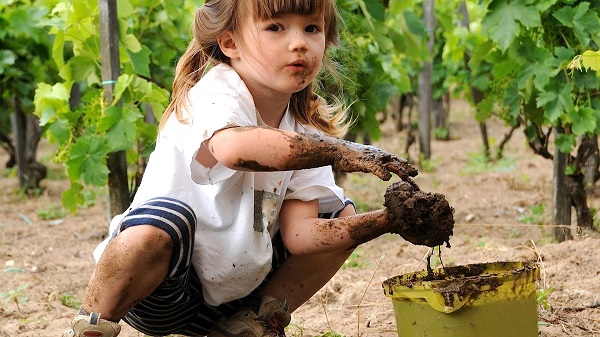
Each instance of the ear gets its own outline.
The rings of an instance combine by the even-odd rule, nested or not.
[[[239,57],[239,49],[237,45],[232,32],[231,31],[227,31],[220,35],[217,41],[222,52],[230,59],[234,59]]]

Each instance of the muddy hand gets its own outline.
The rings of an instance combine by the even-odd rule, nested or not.
[[[445,242],[449,248],[449,237],[453,234],[454,220],[453,216],[454,210],[449,204],[444,195],[437,193],[427,193],[420,191],[414,182],[410,181],[408,182],[400,181],[389,186],[386,191],[384,204],[387,209],[393,216],[391,233],[399,234],[406,240],[417,245],[422,245],[433,247],[441,245]]]
[[[336,158],[333,167],[338,170],[345,172],[360,172],[371,173],[383,180],[387,181],[392,177],[392,173],[397,174],[402,180],[406,180],[417,175],[419,171],[412,166],[404,159],[373,146],[365,145],[344,141],[342,141],[340,156]]]

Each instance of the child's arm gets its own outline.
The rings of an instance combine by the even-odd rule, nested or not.
[[[280,213],[281,234],[286,246],[291,253],[297,255],[307,255],[323,253],[348,249],[371,240],[385,233],[394,233],[399,234],[408,241],[414,244],[432,247],[448,243],[449,237],[453,234],[454,220],[453,216],[454,210],[442,194],[421,192],[415,183],[400,181],[389,186],[385,194],[385,207],[379,210],[335,219],[317,219],[318,201],[285,200]]]
[[[258,171],[279,171],[303,169],[332,165],[335,169],[346,172],[361,172],[372,173],[384,180],[389,180],[392,172],[404,179],[418,175],[418,171],[405,160],[372,146],[363,145],[321,135],[308,135],[264,127],[234,127],[218,131],[208,140],[204,142],[196,158],[206,167],[212,167],[217,161],[226,166],[237,170]]]
[[[281,234],[287,249],[294,255],[309,255],[325,253],[350,249],[391,231],[393,227],[394,219],[387,209],[383,209],[366,213],[333,219],[321,219],[317,217],[318,207],[318,200],[309,201],[293,200],[287,200],[283,203],[280,215]]]

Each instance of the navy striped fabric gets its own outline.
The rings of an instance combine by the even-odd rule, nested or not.
[[[150,336],[165,336],[171,334],[179,334],[193,336],[205,336],[219,318],[229,316],[257,301],[257,296],[252,294],[246,298],[223,304],[217,307],[210,306],[204,303],[200,281],[191,263],[193,243],[196,226],[196,217],[192,209],[184,203],[175,199],[163,197],[152,199],[134,209],[122,220],[120,231],[136,225],[151,225],[162,229],[169,234],[173,241],[173,253],[170,264],[168,276],[158,288],[149,296],[137,304],[133,308],[124,319],[132,327]],[[279,267],[287,257],[289,253],[285,247],[281,236],[278,232],[273,239],[273,248],[272,269],[265,279],[265,283]],[[339,217],[339,212],[319,214],[320,218],[335,218]],[[346,199],[345,205],[353,205],[352,201]]]

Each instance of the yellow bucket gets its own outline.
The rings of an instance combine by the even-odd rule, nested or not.
[[[384,294],[392,299],[399,337],[446,337],[450,336],[471,337],[538,337],[537,320],[536,283],[539,278],[539,269],[536,262],[527,262],[499,262],[475,264],[434,269],[432,273],[424,271],[396,276],[383,282]]]

